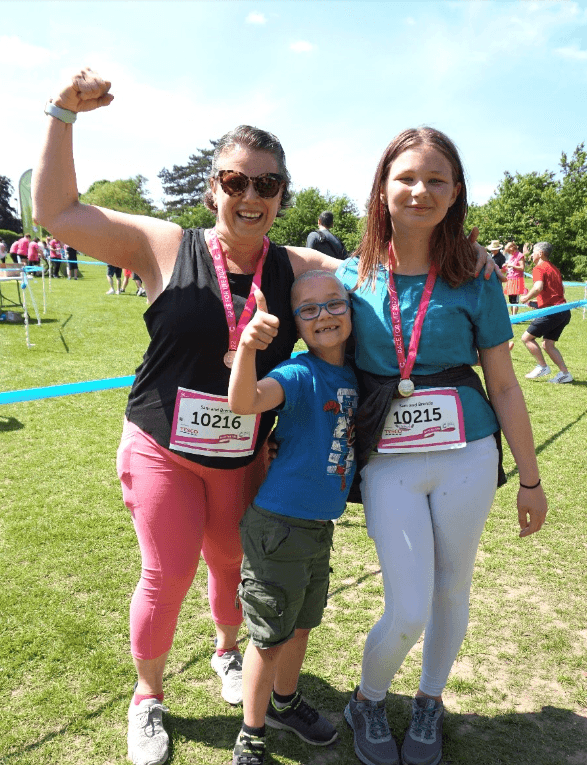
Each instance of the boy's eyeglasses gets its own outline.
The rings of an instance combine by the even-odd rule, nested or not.
[[[258,195],[263,198],[274,198],[278,193],[285,179],[280,174],[272,173],[265,173],[254,177],[250,177],[239,171],[227,170],[220,170],[215,177],[217,178],[224,192],[229,196],[237,196],[243,194],[246,190],[250,181]]]
[[[323,307],[330,315],[342,315],[346,313],[350,306],[350,301],[343,299],[335,299],[322,303],[311,303],[303,305],[294,310],[294,316],[298,316],[303,320],[308,321],[319,317]]]

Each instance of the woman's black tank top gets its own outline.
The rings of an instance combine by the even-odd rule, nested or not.
[[[178,387],[226,396],[230,372],[222,360],[228,348],[228,327],[213,262],[205,241],[203,228],[184,231],[170,283],[144,314],[150,342],[130,393],[126,414],[128,419],[150,435],[163,447],[169,448],[172,423]],[[289,358],[297,337],[295,325],[290,306],[290,293],[294,278],[293,272],[286,249],[271,243],[263,269],[261,287],[267,301],[268,310],[280,319],[279,333],[265,351],[258,351],[256,357],[258,380],[263,377],[279,363]],[[262,415],[254,455],[247,457],[213,457],[174,451],[187,459],[209,467],[235,469],[250,463],[260,449],[274,422],[275,413],[267,412]],[[242,312],[252,284],[252,274],[242,275],[228,273],[237,323]]]

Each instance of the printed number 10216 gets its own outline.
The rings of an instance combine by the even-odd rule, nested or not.
[[[227,429],[238,430],[241,426],[241,420],[239,416],[235,415],[219,415],[221,414],[210,415],[209,413],[196,411],[193,414],[192,424],[197,426]]]

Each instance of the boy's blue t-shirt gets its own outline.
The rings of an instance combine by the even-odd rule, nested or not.
[[[433,374],[449,368],[477,362],[477,348],[490,348],[509,340],[513,337],[508,311],[501,284],[493,273],[488,281],[481,275],[455,289],[439,277],[436,280],[428,309],[424,321],[413,374]],[[356,360],[358,368],[376,374],[390,376],[400,375],[392,332],[387,270],[380,265],[373,292],[371,284],[364,283],[359,290],[350,293],[353,311],[353,332],[357,341]],[[477,440],[492,434],[500,427],[491,408],[476,390],[467,386],[458,386],[458,392],[462,402],[467,442]],[[427,275],[394,275],[400,306],[403,338],[407,353],[414,322]],[[358,280],[358,257],[343,262],[336,273],[347,289],[353,290]]]
[[[279,411],[279,417],[275,435],[279,448],[277,457],[272,461],[267,476],[253,502],[268,511],[292,517],[317,520],[333,520],[343,513],[355,471],[354,446],[354,418],[358,401],[358,389],[355,376],[351,368],[332,365],[306,351],[282,363],[266,375],[275,379],[284,388],[285,400]]]

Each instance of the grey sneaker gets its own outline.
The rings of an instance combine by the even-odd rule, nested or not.
[[[158,699],[152,698],[146,699],[135,705],[133,697],[128,712],[128,757],[134,765],[162,765],[168,759],[169,737],[162,724],[162,713],[170,711]]]
[[[555,376],[548,381],[550,383],[569,383],[573,381],[573,378],[571,374],[572,373],[559,371]]]
[[[298,691],[289,705],[282,709],[276,709],[272,694],[267,711],[265,721],[268,726],[293,732],[306,743],[318,746],[325,746],[334,742],[338,738],[338,733],[334,726],[315,709],[306,702]]]
[[[534,369],[529,373],[524,376],[528,379],[535,379],[540,377],[547,376],[551,373],[551,369],[548,365],[542,366],[537,364]]]
[[[399,761],[397,747],[391,734],[387,720],[385,708],[385,700],[379,702],[367,701],[358,701],[357,696],[358,687],[357,687],[344,711],[345,720],[354,732],[354,749],[359,760],[367,765],[398,765]]]
[[[211,662],[212,667],[222,680],[222,688],[221,695],[230,705],[239,705],[242,701],[242,654],[237,650],[229,651],[220,656],[215,652],[212,657]]]
[[[437,765],[442,757],[442,729],[444,714],[444,708],[442,703],[426,697],[420,697],[412,699],[412,720],[404,740],[401,753],[403,765]]]
[[[232,765],[264,765],[265,747],[265,741],[264,737],[253,736],[241,730],[237,739],[233,752]]]

